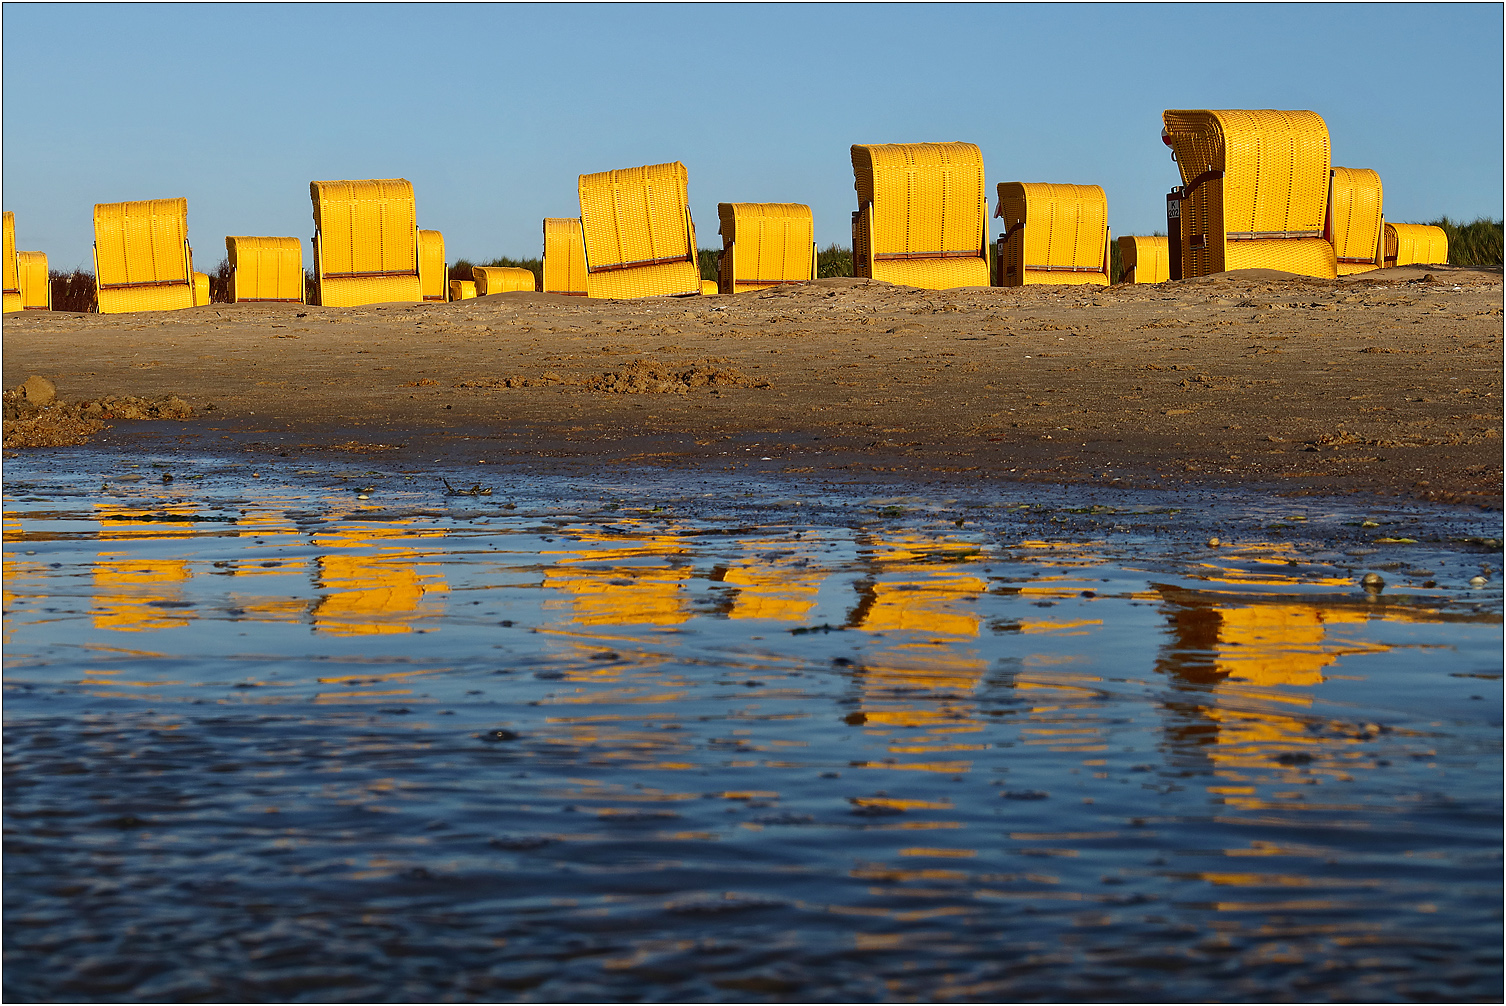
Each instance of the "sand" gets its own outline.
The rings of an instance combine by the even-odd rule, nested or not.
[[[32,312],[4,317],[3,384],[14,389],[32,374],[52,379],[63,402],[178,395],[195,409],[180,431],[198,448],[275,449],[278,456],[333,449],[427,454],[441,446],[465,460],[601,466],[633,461],[801,474],[836,482],[1034,480],[1122,485],[1241,485],[1301,493],[1360,492],[1500,507],[1502,471],[1502,275],[1497,271],[1399,268],[1326,282],[1255,271],[1163,285],[926,291],[863,280],[834,279],[732,297],[607,301],[513,292],[459,303],[328,308],[287,305],[218,305],[181,311],[109,316]],[[112,436],[132,429],[117,418]]]

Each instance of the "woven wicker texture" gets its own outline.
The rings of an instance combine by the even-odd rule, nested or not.
[[[14,213],[6,210],[0,218],[3,222],[3,258],[3,313],[23,310],[23,302],[19,285],[18,265],[14,229]]]
[[[402,178],[355,181],[316,181],[309,183],[316,231],[315,244],[315,270],[323,306],[350,306],[386,302],[419,302],[424,298],[418,267],[418,242],[412,184]]]
[[[99,313],[188,308],[196,304],[191,255],[187,239],[187,199],[177,198],[94,205],[94,259]]]
[[[1408,224],[1384,222],[1384,266],[1397,266],[1419,264],[1446,264],[1448,260],[1447,234],[1440,228],[1432,225]]]
[[[545,292],[584,296],[587,288],[586,279],[587,271],[581,224],[579,218],[545,218],[543,222],[544,254],[542,285]]]
[[[230,302],[279,302],[300,303],[304,302],[305,288],[301,241],[293,237],[226,236],[227,259],[230,270]]]
[[[442,233],[436,230],[419,229],[417,233],[421,291],[425,301],[447,302],[447,281],[448,270]]]
[[[702,279],[700,293],[703,295],[717,295],[721,292],[717,281],[708,280]]]
[[[1124,236],[1117,239],[1120,253],[1123,282],[1143,284],[1169,281],[1169,247],[1168,238],[1164,236]]]
[[[1327,236],[1335,251],[1339,276],[1371,271],[1381,265],[1383,192],[1380,176],[1375,170],[1334,167],[1331,173]]]
[[[936,288],[964,285],[987,285],[987,201],[983,159],[978,146],[968,143],[939,143],[852,145],[851,153],[859,210],[854,222],[854,274],[894,282]],[[922,261],[946,264],[917,266]]]
[[[1309,277],[1333,279],[1337,274],[1335,253],[1331,244],[1321,238],[1297,239],[1262,239],[1229,242],[1226,251],[1226,269],[1231,270],[1260,268],[1278,270]]]
[[[1001,262],[1001,285],[1014,286],[1036,283],[1061,285],[1084,284],[1108,285],[1107,262],[1107,209],[1105,191],[1098,185],[1006,182],[998,185],[999,208],[996,215],[1003,219],[1008,238],[1003,242]]]
[[[588,268],[593,273],[603,269],[664,264],[681,259],[694,263],[696,255],[688,201],[688,174],[682,162],[674,162],[581,175],[578,182],[583,240]],[[697,292],[698,282],[692,290],[667,290],[663,293]]]
[[[21,302],[24,310],[51,310],[51,285],[48,273],[48,263],[46,254],[39,251],[19,251],[17,255],[17,269]]]
[[[208,306],[211,302],[211,293],[209,277],[206,273],[193,272],[193,306]]]
[[[655,296],[679,296],[699,294],[702,282],[698,266],[691,262],[674,262],[666,264],[588,273],[587,293],[590,298],[631,298]]]
[[[534,273],[530,270],[518,267],[475,266],[472,270],[477,297],[506,292],[526,291],[531,292],[536,289],[536,281]]]
[[[722,293],[747,292],[785,283],[812,280],[815,275],[815,251],[813,219],[809,205],[790,203],[720,203],[718,207],[720,233],[723,239],[722,267],[718,285]]]
[[[471,280],[449,280],[449,297],[451,302],[469,299],[474,299],[477,295],[475,282]]]
[[[1269,249],[1269,239],[1321,237],[1325,223],[1330,165],[1329,136],[1324,120],[1312,111],[1240,110],[1168,110],[1163,113],[1166,135],[1177,159],[1185,187],[1207,172],[1223,172],[1222,177],[1204,180],[1181,205],[1183,274],[1190,277],[1250,266],[1232,266],[1226,259],[1226,244],[1243,240],[1262,240]],[[1296,251],[1285,258],[1304,261],[1312,257]],[[1249,248],[1237,256],[1242,261],[1250,260]],[[1259,267],[1283,268],[1277,265],[1261,263]]]

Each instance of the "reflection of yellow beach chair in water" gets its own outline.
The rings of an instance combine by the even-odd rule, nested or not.
[[[685,583],[692,573],[686,565],[646,565],[644,559],[680,557],[688,551],[685,540],[676,536],[650,534],[640,537],[630,535],[587,531],[576,537],[584,546],[561,554],[557,564],[546,571],[544,585],[569,597],[546,599],[544,609],[571,608],[574,623],[589,625],[679,624],[693,617],[686,605]]]
[[[536,287],[536,277],[531,270],[519,267],[487,266],[473,266],[472,273],[477,297],[506,292],[534,291]]]
[[[1165,282],[1170,278],[1168,240],[1165,236],[1122,236],[1117,239],[1120,252],[1121,270],[1118,283],[1149,284]]]
[[[209,304],[208,275],[194,272],[187,232],[187,199],[176,198],[94,205],[94,260],[99,313],[179,309]]]
[[[1334,167],[1331,171],[1331,179],[1326,236],[1335,249],[1338,276],[1363,273],[1380,267],[1382,247],[1382,213],[1383,191],[1379,174],[1375,170]]]
[[[436,230],[421,230],[417,230],[421,290],[424,302],[447,302],[448,269],[442,233]]]
[[[677,162],[580,175],[578,183],[583,241],[587,267],[587,296],[617,298],[697,294],[702,291],[694,229],[688,201],[688,174],[683,163]]]
[[[230,270],[230,302],[235,303],[256,303],[263,302],[304,303],[305,281],[301,253],[301,240],[291,237],[266,237],[226,236],[227,260]]]
[[[3,312],[8,313],[22,310],[23,306],[20,285],[14,228],[14,213],[6,210],[0,219],[3,219]]]
[[[1393,223],[1386,221],[1384,225],[1384,237],[1383,264],[1388,267],[1422,264],[1445,264],[1448,260],[1448,243],[1446,233],[1440,227],[1428,225]]]
[[[851,155],[859,207],[852,217],[853,275],[932,289],[990,285],[987,251],[987,198],[983,159],[979,147],[968,142],[903,144],[853,145]]]
[[[23,309],[28,310],[51,310],[51,285],[46,254],[39,251],[19,251],[17,255],[18,275]]]
[[[815,278],[815,249],[812,214],[808,205],[789,203],[720,203],[718,209],[723,248],[719,269],[718,293],[729,294],[747,292],[787,283],[807,281]]]
[[[1241,110],[1169,110],[1163,113],[1165,142],[1172,148],[1183,182],[1168,195],[1168,226],[1172,279],[1181,279],[1240,269],[1265,268],[1326,279],[1336,277],[1335,249],[1323,237],[1330,177],[1330,147],[1327,127],[1322,118],[1312,111]]]
[[[101,553],[102,558],[94,565],[92,619],[95,628],[117,631],[153,631],[187,626],[196,615],[182,601],[182,587],[191,575],[187,561],[135,558],[115,558],[109,553]]]
[[[587,272],[581,225],[579,218],[545,218],[543,222],[544,252],[542,283],[543,292],[585,297],[587,291]]]
[[[310,188],[316,232],[314,239],[314,267],[320,303],[325,306],[352,306],[390,302],[423,302],[426,292],[439,291],[444,276],[442,239],[438,243],[438,279],[427,275],[435,267],[434,238],[424,239],[430,253],[421,256],[412,184],[403,178],[353,181],[312,181]]]
[[[1034,284],[1073,285],[1110,285],[1106,195],[1098,185],[1008,182],[999,184],[997,217],[1002,218],[1006,229],[998,240],[998,286],[1015,286]]]

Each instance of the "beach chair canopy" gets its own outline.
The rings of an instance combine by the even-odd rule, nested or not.
[[[542,284],[543,291],[583,297],[587,291],[587,273],[581,223],[579,218],[544,218],[543,223],[544,249]]]
[[[314,237],[315,271],[320,303],[326,306],[346,306],[390,302],[422,302],[423,292],[419,269],[419,245],[412,184],[403,178],[368,180],[312,181],[310,187],[316,233]]]
[[[449,280],[449,301],[459,301],[467,299],[473,299],[477,296],[476,283],[472,280]]]
[[[1168,238],[1164,236],[1122,236],[1117,239],[1122,269],[1118,282],[1143,284],[1164,282],[1169,279]]]
[[[815,278],[815,249],[812,213],[808,205],[791,203],[719,203],[718,210],[723,249],[719,268],[718,291],[727,294],[752,291],[786,283],[807,281]]]
[[[39,251],[21,251],[17,253],[18,273],[22,305],[25,310],[51,310],[51,286],[46,253]]]
[[[178,309],[208,304],[208,275],[194,272],[187,232],[187,202],[182,197],[94,205],[94,257],[98,312],[103,313]]]
[[[1384,225],[1384,240],[1383,261],[1385,266],[1400,266],[1418,264],[1446,264],[1448,260],[1448,247],[1447,234],[1442,228],[1432,225],[1393,223],[1386,221]]]
[[[1003,219],[1005,230],[999,239],[998,256],[1000,286],[1035,284],[1081,284],[1108,285],[1108,237],[1106,195],[1099,185],[1007,182],[998,184],[998,216]]]
[[[436,230],[419,229],[417,233],[419,253],[419,272],[423,301],[446,302],[448,298],[448,270],[442,233]]]
[[[260,302],[304,303],[305,298],[305,278],[303,269],[301,240],[293,237],[226,236],[227,260],[230,270],[230,299],[232,303]]]
[[[1333,167],[1331,173],[1327,236],[1335,251],[1338,276],[1370,271],[1380,266],[1382,257],[1383,193],[1380,176],[1375,170]]]
[[[14,228],[14,213],[6,210],[0,217],[3,221],[3,263],[3,313],[23,310],[23,305],[20,286]]]
[[[688,174],[682,162],[674,162],[581,175],[578,180],[583,245],[587,269],[587,292],[589,297],[634,297],[697,294],[701,290],[695,236],[688,200]]]
[[[533,292],[536,288],[536,276],[530,269],[518,267],[484,266],[474,266],[472,272],[477,296],[485,296],[498,293],[522,291]]]
[[[970,142],[854,145],[851,153],[859,210],[852,216],[854,275],[933,289],[989,285],[987,249],[987,202],[983,160],[980,149]]]
[[[1172,253],[1174,275],[1180,262],[1180,277],[1201,276],[1233,269],[1267,268],[1329,279],[1337,275],[1333,247],[1323,238],[1329,186],[1330,148],[1326,123],[1312,111],[1244,110],[1166,110],[1163,137],[1174,153],[1182,178],[1178,218],[1179,248]]]

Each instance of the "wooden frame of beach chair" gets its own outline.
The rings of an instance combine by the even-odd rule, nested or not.
[[[696,295],[702,291],[695,235],[688,198],[688,173],[682,162],[675,162],[580,175],[578,181],[583,244],[587,270],[587,296],[617,298]]]
[[[1338,276],[1369,272],[1381,266],[1383,251],[1383,186],[1379,175],[1375,170],[1332,167],[1330,174],[1330,190],[1324,236],[1335,249]]]
[[[3,248],[0,252],[3,257],[3,314],[23,310],[23,302],[20,285],[18,259],[16,249],[14,227],[14,214],[10,211],[4,211],[0,218],[0,227],[3,227]]]
[[[853,271],[858,276],[932,289],[990,285],[987,194],[983,158],[975,143],[936,143],[852,145],[851,155],[859,209],[852,215]]]
[[[417,233],[419,256],[419,269],[421,293],[425,302],[437,302],[444,303],[448,301],[448,270],[442,233],[436,230],[419,229]]]
[[[230,270],[229,293],[231,303],[305,303],[305,277],[303,266],[301,240],[292,237],[226,236],[227,262]]]
[[[98,313],[180,309],[209,304],[208,274],[194,272],[187,230],[187,198],[171,198],[94,205],[94,259]]]
[[[1145,284],[1165,282],[1170,278],[1169,263],[1169,242],[1166,236],[1122,236],[1117,239],[1121,263],[1121,274],[1116,282],[1134,284]]]
[[[318,301],[321,305],[342,307],[391,302],[421,303],[424,298],[413,187],[406,179],[312,181],[310,191],[316,232],[313,239],[315,281]]]
[[[1200,276],[1236,269],[1265,268],[1320,278],[1334,278],[1338,272],[1334,249],[1323,237],[1329,189],[1330,149],[1328,130],[1321,117],[1312,111],[1248,110],[1168,110],[1163,113],[1163,140],[1172,150],[1183,180],[1167,197],[1169,252],[1172,279]]]
[[[997,240],[996,286],[1043,285],[1109,285],[1109,237],[1106,196],[1101,186],[1060,183],[999,182],[996,216],[1003,219],[1006,229]]]
[[[23,310],[51,310],[51,284],[46,253],[39,251],[18,251],[17,256],[17,271]]]
[[[542,292],[576,296],[587,296],[587,270],[581,223],[578,218],[544,218],[543,223],[544,250],[542,280]]]
[[[812,214],[809,205],[790,203],[721,203],[717,206],[723,247],[718,266],[717,293],[732,294],[759,290],[783,284],[809,281],[815,278],[816,251]]]
[[[535,292],[537,285],[537,279],[531,270],[519,267],[487,266],[473,266],[472,273],[477,297],[506,292]]]
[[[1384,267],[1419,265],[1446,264],[1448,260],[1448,243],[1446,231],[1434,225],[1395,223],[1384,221],[1383,226],[1383,246],[1382,259]]]

